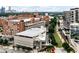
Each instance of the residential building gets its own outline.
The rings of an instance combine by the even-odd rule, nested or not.
[[[66,29],[69,29],[70,27],[69,28],[70,24],[71,16],[71,11],[64,11],[63,25],[65,26],[63,26],[65,30]]]
[[[71,23],[78,23],[79,21],[79,8],[71,8],[70,11],[64,11],[64,21],[63,25],[64,23],[64,28],[67,29],[71,28],[69,27]]]
[[[38,27],[39,28],[41,26],[45,26],[45,23],[49,23],[49,21],[50,17],[48,16],[41,16],[37,13],[35,14],[37,17],[34,17],[34,15],[30,14],[16,15],[18,16],[14,15],[15,16],[10,15],[10,16],[4,19],[2,17],[0,21],[1,21],[0,24],[1,24],[3,29],[3,33],[2,34],[10,35],[14,35],[19,32],[21,32],[28,29]],[[37,16],[37,15],[38,15],[39,16]],[[7,29],[7,30],[6,31],[6,29]]]
[[[72,8],[71,10],[70,8],[71,14],[71,20],[74,22],[79,22],[79,8]]]
[[[2,14],[5,13],[5,8],[3,6],[0,10],[1,15]]]
[[[68,33],[65,29],[65,33],[69,34],[68,35],[68,38],[71,39],[75,39],[73,40],[78,39],[79,39],[78,37],[79,35],[79,8],[71,8],[70,11],[65,11],[64,14],[64,18],[63,22],[64,20],[63,26],[64,24],[64,28],[68,30]]]
[[[8,8],[8,10],[6,10],[6,13],[15,13],[16,11],[17,10],[12,9],[10,5]]]
[[[78,37],[79,35],[79,23],[74,23],[70,24],[70,31],[71,39],[79,39]]]

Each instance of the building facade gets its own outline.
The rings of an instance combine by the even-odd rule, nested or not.
[[[14,35],[14,44],[15,46],[19,45],[32,48],[37,47],[41,49],[42,48],[42,44],[45,44],[46,40],[46,29],[43,27],[39,28],[32,28],[19,33],[16,33],[15,37]],[[37,44],[37,42],[38,42],[38,43]]]
[[[79,8],[71,8],[70,11],[65,11],[64,14],[64,23],[63,24],[65,29],[68,29],[69,33],[69,39],[79,39],[78,37],[79,35]],[[65,32],[66,32],[66,31],[65,30]]]

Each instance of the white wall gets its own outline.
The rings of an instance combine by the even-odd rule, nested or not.
[[[33,48],[33,38],[29,38],[18,36],[14,36],[14,45],[17,45],[15,44],[24,46],[28,47]]]

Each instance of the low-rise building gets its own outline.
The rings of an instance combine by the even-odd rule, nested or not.
[[[3,29],[3,35],[14,35],[19,32],[21,32],[27,29],[32,28],[43,26],[45,26],[45,23],[47,23],[48,25],[50,17],[48,16],[44,16],[37,14],[34,15],[30,14],[20,14],[22,15],[17,15],[11,16],[11,15],[8,17],[4,19],[1,18],[0,21],[0,25],[1,23],[0,27],[1,25]]]
[[[43,45],[46,41],[46,28],[43,27],[43,26],[40,28],[32,28],[19,33],[16,33],[15,37],[14,35],[14,44],[15,46],[19,45],[32,48],[37,47],[42,48],[42,43]]]

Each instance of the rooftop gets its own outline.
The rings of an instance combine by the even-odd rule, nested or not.
[[[72,10],[79,9],[79,8],[73,8],[69,9]]]
[[[18,35],[29,37],[34,37],[39,35],[44,32],[45,32],[45,29],[39,28],[33,28],[29,29],[25,31],[15,34]]]
[[[8,21],[15,22],[20,22],[20,20],[16,19],[12,19],[14,20],[10,20]],[[27,22],[31,20],[30,18],[28,19],[21,19],[25,21],[23,22]]]

